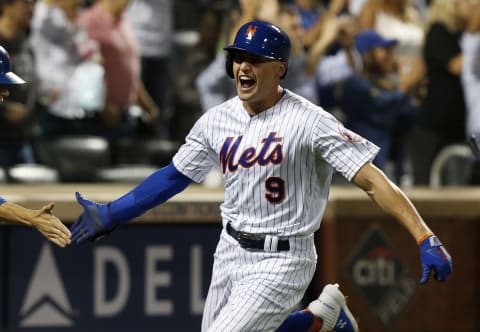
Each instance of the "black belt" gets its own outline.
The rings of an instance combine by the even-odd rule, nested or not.
[[[235,230],[228,222],[226,228],[228,234],[234,238],[238,242],[242,248],[252,250],[265,250],[265,244],[266,236],[258,234],[247,233]],[[289,251],[290,247],[288,239],[278,239],[276,246],[276,250],[272,251]]]

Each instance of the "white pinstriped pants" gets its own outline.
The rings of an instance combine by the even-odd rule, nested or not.
[[[284,252],[249,251],[241,248],[237,241],[231,237],[223,229],[216,249],[211,283],[206,301],[202,323],[202,332],[263,332],[274,331],[281,324],[300,301],[312,279],[315,270],[317,258],[314,243],[313,235],[306,237],[295,237],[290,239],[290,251]]]

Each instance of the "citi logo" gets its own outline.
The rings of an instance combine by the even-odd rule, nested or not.
[[[20,313],[21,318],[20,327],[66,327],[73,326],[72,315],[72,309],[66,294],[64,286],[56,264],[52,250],[49,244],[45,243],[42,248],[29,284],[23,304]]]
[[[365,287],[377,286],[378,287],[386,287],[394,285],[396,281],[396,277],[397,273],[396,268],[396,263],[393,254],[389,248],[379,247],[371,251],[367,256],[357,260],[353,265],[352,270],[352,275],[356,284]]]

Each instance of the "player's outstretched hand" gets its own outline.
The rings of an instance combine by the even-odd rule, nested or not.
[[[445,281],[452,271],[452,261],[451,257],[440,241],[436,236],[433,235],[423,240],[420,244],[420,249],[422,268],[422,276],[420,282],[422,284],[426,283],[430,277],[431,272],[433,271],[433,276],[436,281]]]
[[[31,210],[31,216],[30,221],[33,227],[34,227],[44,236],[50,241],[61,247],[64,247],[70,244],[71,240],[71,234],[67,227],[52,213],[54,207],[54,203],[52,202],[42,207],[40,210]]]
[[[113,231],[115,227],[110,218],[107,204],[99,204],[83,198],[79,192],[76,192],[76,197],[77,201],[84,209],[84,210],[72,226],[71,229],[73,242],[79,244],[87,240],[94,240]]]

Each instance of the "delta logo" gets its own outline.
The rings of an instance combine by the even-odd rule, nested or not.
[[[55,261],[53,252],[49,244],[45,243],[40,252],[38,260],[31,278],[25,298],[20,312],[21,318],[20,326],[23,328],[44,327],[71,327],[74,325],[72,317],[73,311],[65,289],[64,284]]]

